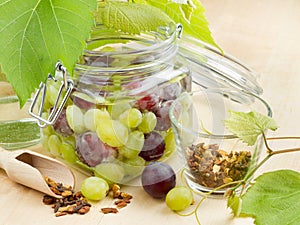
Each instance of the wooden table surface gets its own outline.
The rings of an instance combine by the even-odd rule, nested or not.
[[[247,64],[262,75],[257,79],[264,89],[262,96],[272,107],[274,117],[280,126],[277,132],[268,134],[272,136],[289,135],[300,136],[299,121],[299,114],[300,106],[299,102],[300,88],[300,32],[299,28],[300,14],[300,0],[238,0],[201,0],[206,8],[206,14],[215,39],[225,52],[234,56]],[[80,225],[84,224],[95,225],[138,225],[163,224],[180,225],[197,224],[194,216],[180,217],[169,210],[163,201],[153,199],[143,192],[142,187],[124,187],[123,189],[134,196],[133,202],[117,214],[104,215],[100,211],[101,207],[113,205],[112,199],[106,199],[93,205],[90,212],[85,216],[75,215],[56,218],[51,208],[42,203],[43,194],[14,183],[9,180],[4,171],[0,169],[0,225],[51,225],[55,224],[64,225]],[[252,218],[233,218],[228,210],[224,199],[208,199],[203,203],[198,212],[202,225],[249,225],[254,224]],[[277,156],[270,160],[258,173],[278,169],[287,168],[300,171],[300,153],[294,153],[281,156]],[[271,144],[275,148],[285,145],[290,146],[300,143],[293,142],[287,143],[277,142]],[[75,171],[77,190],[84,176]],[[39,145],[33,149],[44,151]]]

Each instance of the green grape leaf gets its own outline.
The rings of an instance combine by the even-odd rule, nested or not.
[[[124,2],[107,2],[101,13],[102,15],[102,21],[105,26],[109,28],[113,28],[113,29],[122,31],[122,32],[134,34],[138,34],[144,31],[149,31],[156,30],[160,26],[165,26],[174,21],[167,16],[167,15],[160,10],[156,8],[149,5],[141,4],[135,4]]]
[[[172,2],[168,0],[147,0],[147,3],[156,7],[160,9],[166,13],[172,19],[177,23],[181,23],[183,26],[183,34],[186,34],[192,36],[218,48],[218,49],[222,51],[221,49],[214,40],[212,36],[209,28],[208,23],[204,14],[205,10],[202,4],[197,0],[196,1],[188,0],[186,4],[180,4]]]
[[[239,216],[241,211],[242,202],[241,198],[234,194],[232,194],[227,200],[227,206],[229,209],[230,207],[234,216]]]
[[[186,4],[182,4],[181,6],[180,4],[180,9],[182,10],[182,14],[184,18],[187,22],[188,23],[190,23],[192,15],[193,15],[194,9],[191,5]]]
[[[0,83],[2,81],[6,81],[6,76],[3,72],[2,74],[1,68],[1,64],[0,67]]]
[[[229,118],[224,121],[225,127],[243,141],[249,145],[254,145],[257,139],[257,137],[267,130],[270,129],[274,131],[278,128],[278,126],[273,118],[263,115],[255,111],[252,111],[247,113],[243,112],[229,111],[230,115],[229,114]]]
[[[0,0],[0,62],[3,71],[6,75],[7,79],[12,85],[20,100],[21,107],[32,94],[32,93],[39,85],[42,80],[44,82],[49,72],[53,74],[56,62],[60,60],[71,74],[75,63],[85,47],[85,40],[88,36],[94,21],[93,11],[97,9],[97,0],[68,0],[62,1],[42,0]]]
[[[129,2],[141,4],[147,4],[147,0],[129,0]]]
[[[282,224],[296,225],[300,224],[300,184],[300,173],[290,170],[279,170],[277,171],[269,172],[262,175],[255,179],[255,182],[242,197],[242,204],[241,215],[253,217],[255,220],[255,224],[260,225],[284,225]]]

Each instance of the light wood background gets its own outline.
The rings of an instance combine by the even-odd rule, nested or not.
[[[271,105],[275,118],[281,127],[274,133],[269,133],[269,136],[291,135],[300,136],[300,120],[299,116],[300,106],[299,102],[300,88],[300,0],[201,0],[206,9],[206,15],[210,23],[210,27],[216,40],[225,52],[234,56],[247,64],[262,75],[257,79],[264,89],[263,98]],[[133,194],[134,198],[132,203],[115,215],[103,215],[100,211],[101,207],[109,206],[113,204],[111,199],[106,199],[93,205],[91,212],[84,216],[74,215],[55,218],[51,208],[42,204],[42,194],[12,182],[7,178],[5,172],[0,169],[0,225],[51,225],[55,224],[64,225],[80,225],[84,224],[95,225],[149,225],[155,224],[188,225],[197,224],[194,216],[186,217],[180,217],[169,210],[163,201],[153,199],[143,192],[142,187],[124,187],[123,190]],[[254,225],[252,218],[233,218],[226,206],[226,202],[222,199],[209,199],[203,203],[198,212],[202,225]],[[277,156],[270,160],[258,173],[278,169],[287,168],[300,171],[300,152],[281,156]],[[277,148],[288,146],[300,145],[296,142],[282,143],[282,141],[272,143],[272,147]],[[76,172],[77,189],[84,176]],[[43,151],[38,145],[35,150]]]

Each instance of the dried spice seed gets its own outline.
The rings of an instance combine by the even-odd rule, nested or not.
[[[111,207],[107,207],[105,208],[101,208],[102,213],[106,214],[113,213],[118,213],[118,209]]]
[[[119,199],[115,201],[114,204],[116,204],[116,205],[122,202],[124,202],[128,204],[131,203],[130,199]]]
[[[61,194],[61,196],[65,197],[70,196],[74,193],[70,190],[64,190]]]
[[[44,204],[51,205],[54,210],[55,216],[58,217],[70,214],[75,214],[73,213],[81,214],[85,214],[89,212],[91,205],[91,204],[87,202],[87,201],[79,191],[75,193],[71,186],[64,186],[63,184],[59,183],[55,183],[54,181],[47,177],[44,178],[51,190],[58,195],[62,196],[62,198],[56,198],[46,195],[43,198],[43,200]]]
[[[57,217],[63,216],[69,214],[66,212],[59,212],[54,215]]]
[[[86,205],[84,206],[80,209],[79,208],[78,213],[82,215],[88,213],[90,209],[90,207]]]
[[[53,205],[51,204],[55,203],[56,199],[55,198],[51,196],[45,195],[43,198],[43,203],[47,205]]]
[[[122,208],[127,206],[127,203],[124,201],[119,202],[117,205],[116,203],[117,208]]]
[[[118,198],[119,197],[121,193],[120,188],[120,186],[116,184],[115,184],[112,186],[113,198]]]
[[[106,214],[111,213],[115,213],[120,212],[117,210],[125,207],[129,204],[131,203],[131,198],[132,200],[133,196],[127,193],[121,191],[120,185],[114,184],[111,189],[113,198],[116,199],[114,203],[116,206],[116,208],[112,207],[103,208],[101,209],[102,213]]]
[[[74,208],[71,206],[73,205],[66,205],[68,206],[60,207],[58,210],[58,212],[65,212],[72,211],[70,209]]]
[[[125,199],[122,201],[124,201],[129,204],[130,202],[131,204],[131,200],[129,199]]]
[[[58,212],[58,211],[61,206],[61,205],[60,201],[56,201],[58,202],[56,203],[54,209],[54,213]]]
[[[57,185],[57,183],[56,183],[51,179],[48,177],[44,177],[45,180],[49,187],[56,187]]]
[[[122,208],[127,206],[130,202],[130,200],[126,199],[121,199],[117,200],[113,203],[115,204],[117,208]]]
[[[50,187],[50,190],[57,195],[61,195],[61,193],[58,189],[54,187]]]
[[[120,199],[118,200],[117,200],[113,203],[116,205],[124,201]]]
[[[200,144],[190,146],[187,152],[188,164],[191,173],[194,177],[196,182],[204,186],[211,188],[215,188],[220,186],[224,184],[239,180],[243,178],[247,172],[250,165],[251,157],[251,153],[247,151],[232,152],[228,153],[226,151],[219,149],[218,144],[206,145],[203,143],[198,143]]]
[[[119,198],[122,199],[132,199],[132,196],[131,195],[127,193],[121,192]]]

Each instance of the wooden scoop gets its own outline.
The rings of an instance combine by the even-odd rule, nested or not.
[[[29,150],[25,150],[7,151],[0,147],[0,168],[4,169],[10,179],[16,182],[44,193],[57,198],[61,198],[61,196],[54,193],[48,186],[44,178],[44,176],[48,177],[57,183],[61,183],[65,185],[74,187],[74,177],[73,173],[69,170],[67,166],[60,162],[50,157],[45,156]]]

